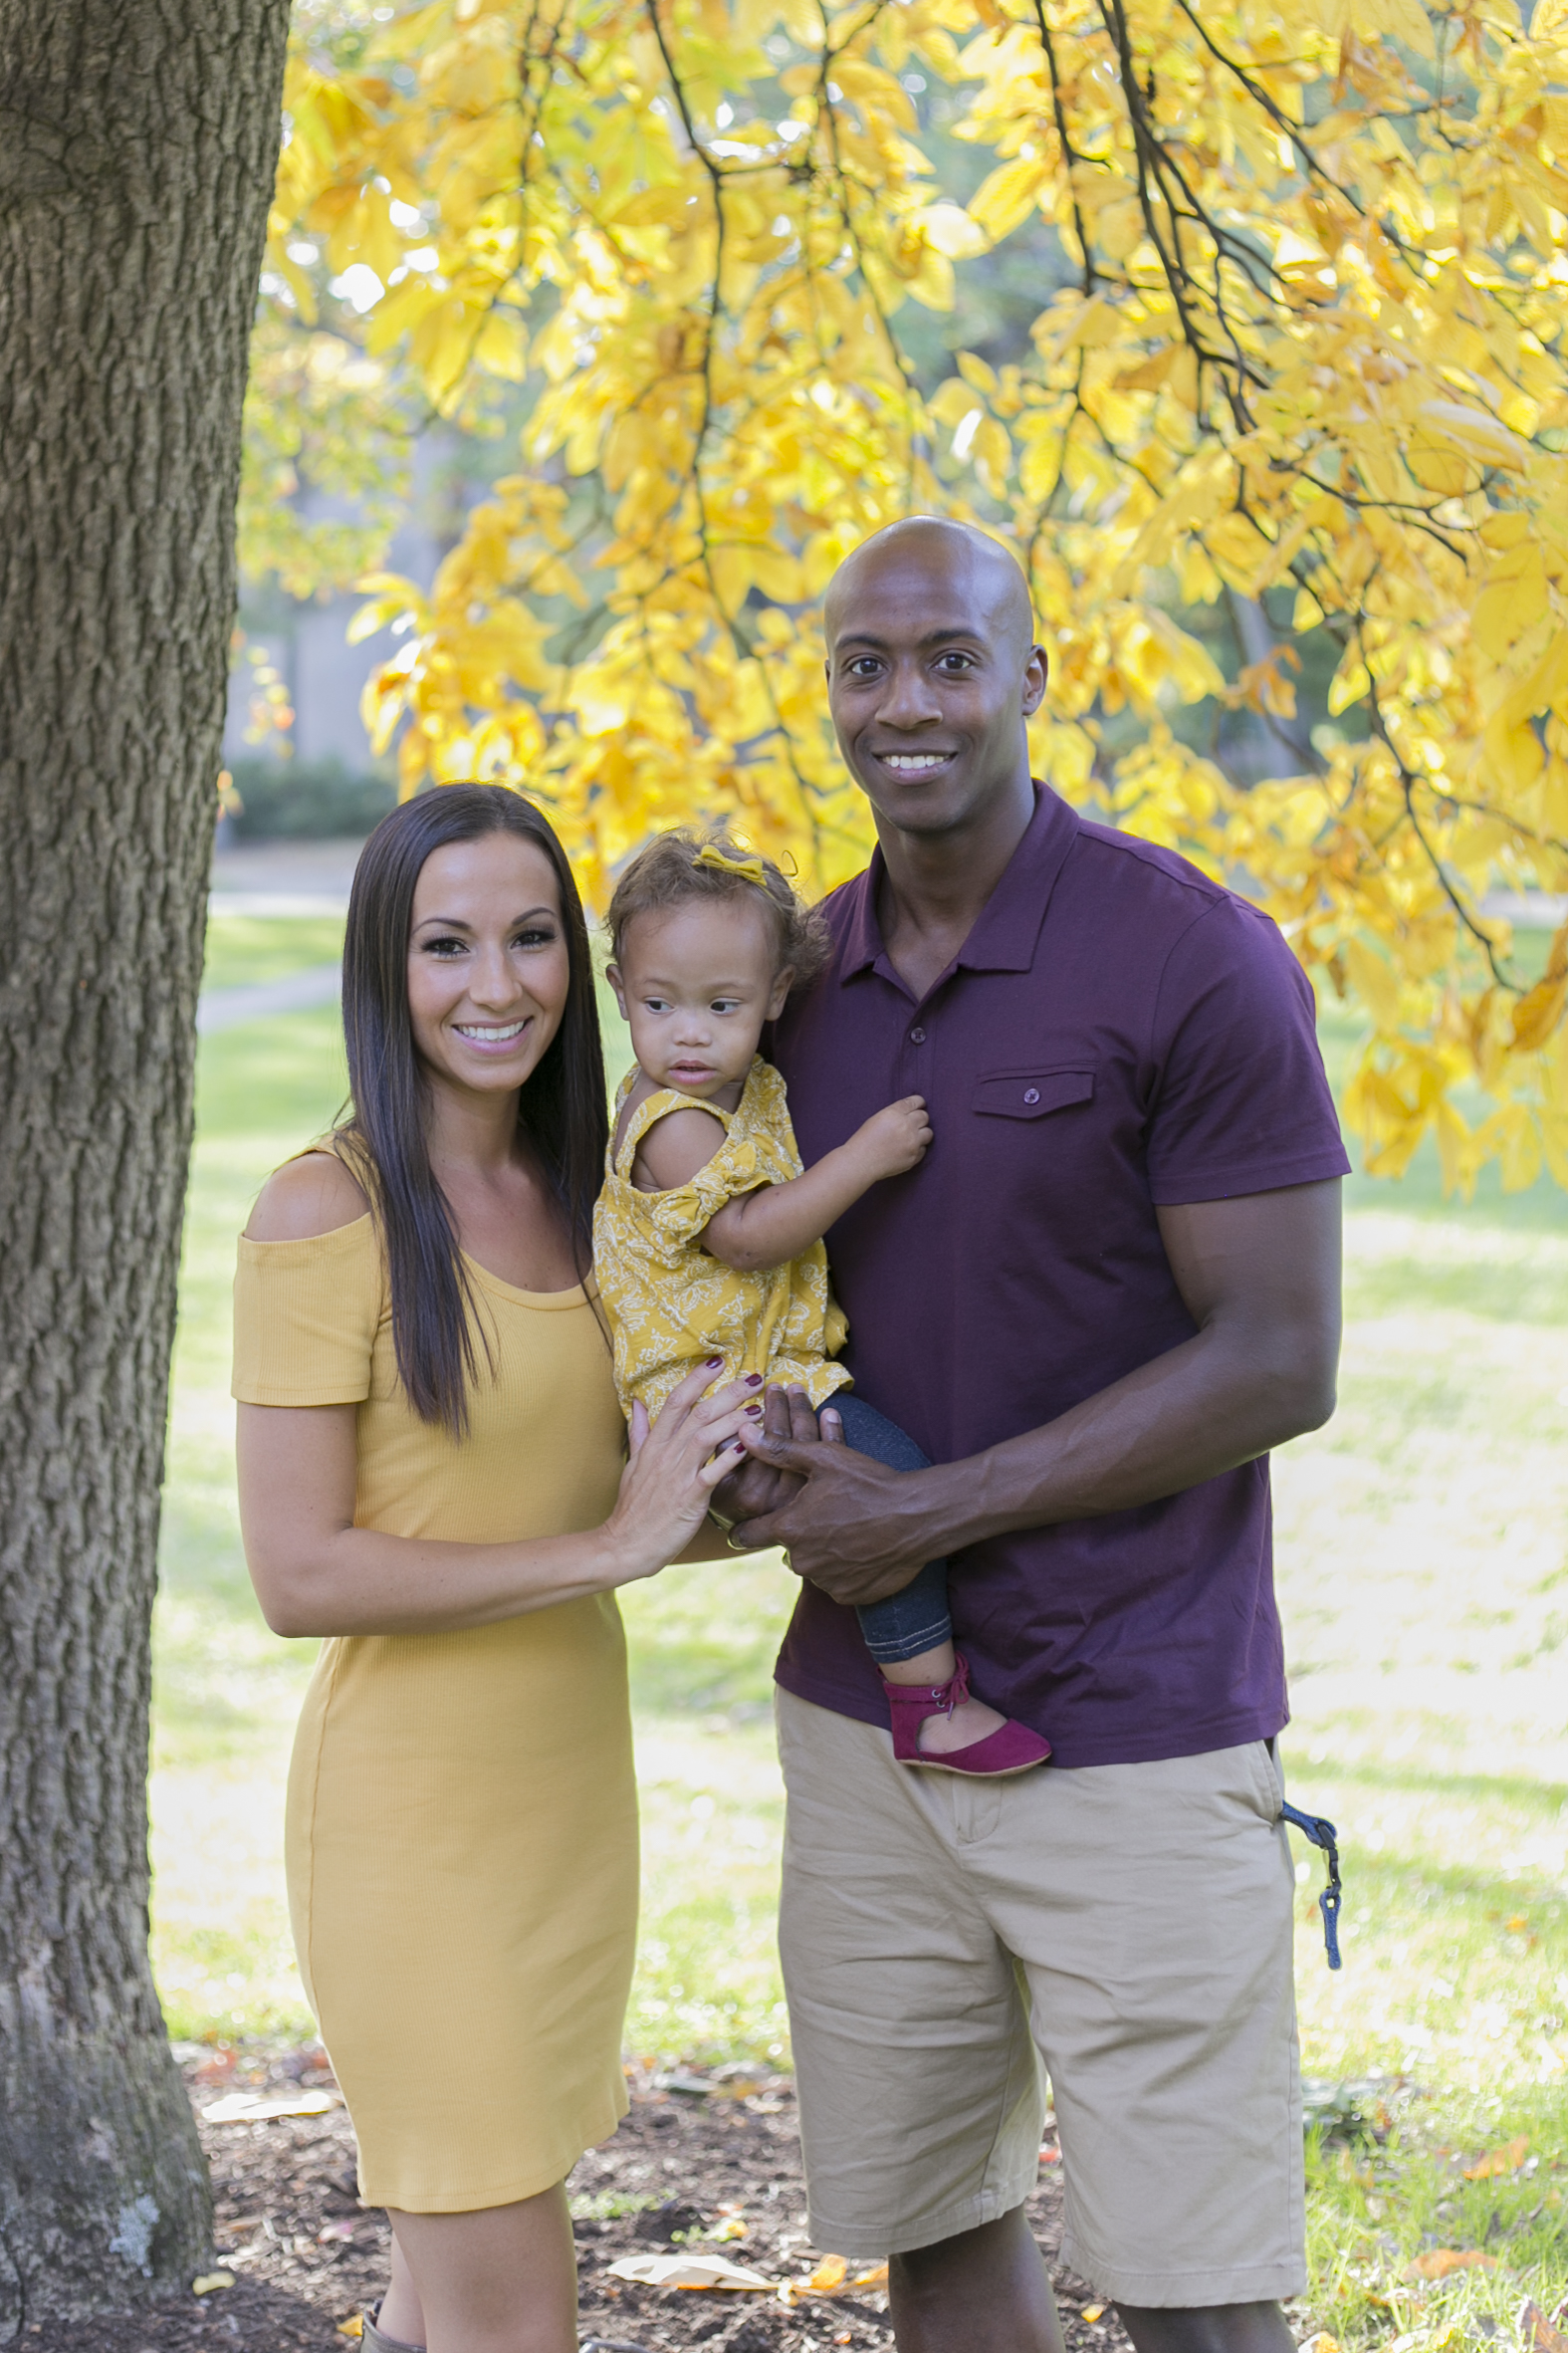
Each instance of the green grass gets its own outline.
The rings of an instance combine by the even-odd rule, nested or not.
[[[227,916],[213,920],[208,927],[203,987],[215,989],[262,984],[308,967],[337,960],[342,950],[343,919],[330,916],[282,920],[270,917]]]
[[[1313,2152],[1313,2323],[1346,2344],[1396,2334],[1456,2344],[1510,2320],[1526,2283],[1547,2312],[1568,2288],[1559,2157],[1568,2135],[1568,1200],[1544,1184],[1513,1198],[1484,1183],[1470,1208],[1443,1204],[1435,1168],[1421,1156],[1399,1186],[1352,1179],[1347,1234],[1347,1338],[1339,1415],[1276,1458],[1277,1543],[1295,1709],[1283,1756],[1293,1797],[1340,1823],[1347,1880],[1343,1973],[1325,1970],[1315,1902],[1322,1864],[1300,1848],[1298,1973],[1305,2067],[1318,2078],[1379,2078],[1385,2142]],[[260,1623],[243,1569],[233,1502],[227,1311],[234,1237],[267,1170],[329,1122],[344,1088],[335,1016],[328,1010],[262,1021],[202,1041],[156,1634],[155,1961],[173,2031],[193,2037],[309,2032],[290,1950],[280,1871],[282,1781],[312,1646],[277,1642]],[[793,1592],[781,1562],[675,1569],[627,1594],[644,1817],[646,1901],[628,2044],[634,2054],[781,2058],[787,2046],[772,1932],[782,1805],[768,1717],[770,1659]],[[216,920],[208,973],[224,986],[326,959],[336,947],[330,924]],[[1410,2259],[1432,2245],[1485,2248],[1499,2264],[1428,2283],[1404,2276]],[[1523,2136],[1527,2172],[1466,2184],[1462,2167]],[[1349,1026],[1331,1018],[1325,1040],[1339,1075],[1355,1049]]]

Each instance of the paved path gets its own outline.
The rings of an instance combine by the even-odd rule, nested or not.
[[[267,983],[204,991],[199,1001],[196,1024],[199,1035],[208,1035],[245,1023],[276,1015],[307,1010],[338,1001],[341,968],[336,962],[309,967]]]
[[[214,854],[209,905],[213,914],[292,916],[341,915],[345,912],[352,875],[362,844],[357,840],[284,841],[221,843]]]

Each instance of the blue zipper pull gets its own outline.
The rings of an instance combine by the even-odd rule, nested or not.
[[[1335,1824],[1323,1817],[1314,1817],[1287,1803],[1281,1803],[1281,1816],[1300,1831],[1312,1845],[1325,1852],[1327,1860],[1327,1881],[1318,1898],[1324,1929],[1325,1948],[1330,1971],[1338,1971],[1342,1966],[1338,1937],[1338,1919],[1342,1902],[1342,1887]]]

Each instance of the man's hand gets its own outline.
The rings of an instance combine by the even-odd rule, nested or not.
[[[844,1444],[840,1418],[830,1404],[823,1409],[820,1438],[813,1421],[805,1444],[771,1421],[760,1431],[746,1433],[756,1469],[770,1468],[784,1490],[777,1505],[736,1531],[750,1546],[785,1545],[790,1566],[841,1603],[856,1606],[880,1600],[904,1588],[941,1545],[926,1547],[920,1525],[920,1475],[895,1472]],[[733,1485],[750,1476],[743,1471]]]
[[[1339,1181],[1329,1180],[1268,1193],[1159,1209],[1157,1215],[1174,1278],[1196,1328],[1193,1336],[1047,1423],[963,1460],[914,1473],[893,1473],[844,1447],[802,1445],[774,1431],[742,1433],[748,1452],[777,1476],[804,1484],[746,1528],[748,1541],[786,1547],[794,1570],[839,1600],[863,1605],[903,1588],[923,1563],[1001,1533],[1135,1509],[1209,1480],[1321,1423],[1332,1412],[1339,1332]]]
[[[725,1519],[739,1524],[756,1522],[781,1510],[801,1486],[801,1477],[757,1455],[719,1484],[711,1500],[714,1509]],[[820,1444],[817,1423],[804,1389],[770,1386],[766,1392],[763,1431],[772,1439],[803,1450]],[[774,1539],[763,1536],[751,1548],[766,1548]],[[749,1528],[745,1535],[751,1544]]]

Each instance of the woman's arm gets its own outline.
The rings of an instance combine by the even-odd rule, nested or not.
[[[705,1525],[709,1495],[738,1459],[735,1435],[747,1413],[756,1382],[733,1382],[714,1399],[701,1397],[713,1371],[705,1364],[683,1381],[650,1430],[643,1408],[634,1408],[630,1455],[613,1512],[596,1529],[513,1543],[477,1544],[404,1537],[354,1526],[357,1409],[352,1405],[292,1408],[239,1406],[238,1465],[241,1522],[247,1559],[264,1615],[274,1632],[291,1637],[458,1630],[492,1623],[651,1576],[682,1551]]]
[[[351,1403],[297,1407],[239,1405],[238,1470],[242,1529],[250,1571],[266,1618],[276,1633],[292,1636],[454,1630],[487,1624],[655,1574],[703,1529],[711,1490],[738,1459],[731,1447],[757,1382],[733,1382],[714,1398],[702,1397],[718,1360],[689,1374],[651,1428],[642,1407],[633,1409],[630,1454],[615,1507],[602,1527],[556,1537],[486,1545],[404,1537],[354,1526],[357,1407]],[[264,1187],[246,1231],[252,1242],[289,1243],[336,1231],[363,1216],[366,1198],[340,1160],[315,1153],[284,1166]]]

